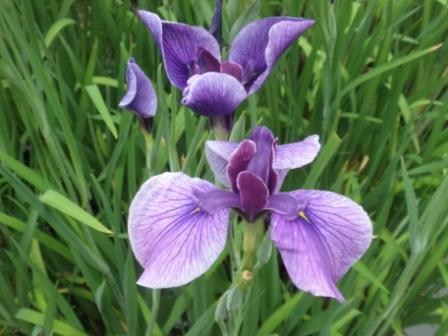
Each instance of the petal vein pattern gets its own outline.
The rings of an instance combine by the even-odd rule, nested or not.
[[[344,300],[342,295],[336,287],[336,283],[347,271],[364,253],[370,244],[372,237],[372,227],[369,217],[361,207],[346,197],[330,192],[314,190],[300,190],[289,193],[297,199],[307,204],[301,217],[299,213],[296,219],[290,220],[284,215],[273,213],[271,219],[272,229],[271,236],[274,243],[280,251],[283,262],[293,282],[297,287],[314,295],[332,297],[340,301]]]
[[[224,248],[226,238],[229,213],[229,209],[221,209],[211,214],[205,212],[198,207],[194,193],[198,191],[204,192],[216,190],[214,186],[208,182],[197,178],[191,178],[181,173],[165,173],[149,179],[141,188],[134,199],[131,205],[128,223],[131,246],[137,259],[145,270],[137,283],[143,286],[153,288],[163,288],[181,286],[204,274],[218,257]]]

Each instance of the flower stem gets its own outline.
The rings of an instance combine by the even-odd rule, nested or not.
[[[263,236],[264,222],[264,217],[260,217],[254,222],[244,222],[243,249],[243,257],[241,265],[238,273],[237,282],[240,285],[244,288],[251,282],[253,275],[253,270],[255,255],[259,244]]]
[[[152,149],[153,151],[153,138],[152,133],[148,132],[143,132],[145,141],[146,157],[146,166],[149,177],[151,177],[153,172],[152,170],[153,168]]]
[[[230,129],[231,129],[232,120],[232,116],[230,115],[225,115],[227,116],[223,116],[211,117],[211,123],[214,134],[216,140],[224,141],[228,141]]]
[[[149,336],[153,335],[153,329],[154,329],[159,308],[160,298],[160,289],[152,289],[152,301],[151,312],[151,316],[146,332],[145,336]]]
[[[153,139],[152,132],[147,131],[143,129],[143,133],[145,141],[145,145],[146,167],[148,176],[151,177],[153,174],[153,161],[152,157],[153,153]],[[153,330],[155,326],[159,308],[160,298],[160,289],[152,289],[152,296],[151,317],[145,335],[149,336],[153,335]]]

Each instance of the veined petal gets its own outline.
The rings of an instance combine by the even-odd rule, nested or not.
[[[143,10],[139,10],[138,15],[143,22],[151,32],[162,53],[163,60],[167,75],[172,84],[182,90],[186,87],[188,78],[194,74],[194,64],[196,53],[199,48],[205,49],[220,61],[220,48],[219,44],[216,40],[208,31],[201,27],[190,26],[185,24],[162,21],[156,14]]]
[[[319,136],[317,135],[312,135],[299,142],[288,144],[281,145],[277,145],[276,149],[275,158],[273,164],[274,168],[278,170],[288,169],[294,169],[299,168],[308,164],[312,162],[316,157],[320,149]]]
[[[128,85],[128,89],[119,104],[119,107],[131,110],[137,113],[137,115],[143,118],[153,117],[155,115],[157,106],[157,97],[154,89],[149,79],[137,64],[133,58],[130,58],[127,65],[126,74],[126,81]]]
[[[199,75],[195,75],[188,80],[188,84],[183,93],[182,104],[189,107],[195,112],[201,115],[208,116],[220,116],[232,113],[246,97],[246,91],[240,82],[232,76],[227,74],[214,72],[209,72]]]
[[[292,220],[288,220],[287,216],[273,212],[271,218],[272,229],[271,237],[281,254],[282,259],[290,277],[295,285],[300,289],[318,296],[332,297],[343,303],[344,299],[335,284],[364,253],[370,244],[372,237],[372,225],[368,216],[362,207],[346,197],[332,192],[313,190],[299,190],[288,193],[307,206]]]
[[[229,142],[225,141],[216,141],[210,140],[205,142],[205,154],[210,167],[218,181],[225,186],[229,188],[230,184],[227,175],[227,169],[228,163],[232,154],[236,149],[238,147],[238,143]]]
[[[229,60],[240,64],[243,68],[243,82],[249,94],[254,93],[262,84],[266,79],[279,58],[290,45],[305,31],[314,24],[313,20],[289,17],[271,17],[255,21],[248,25],[240,32],[232,43],[229,55]]]
[[[132,202],[129,213],[128,226],[130,243],[135,256],[145,270],[138,281],[139,285],[151,288],[163,288],[181,286],[200,276],[212,265],[224,248],[226,238],[229,213],[229,209],[220,209],[213,213],[206,212],[199,208],[194,195],[195,192],[209,192],[217,189],[213,185],[206,181],[196,178],[191,178],[181,173],[165,173],[151,178],[142,186]]]

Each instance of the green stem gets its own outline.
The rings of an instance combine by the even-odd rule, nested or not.
[[[143,134],[144,134],[146,153],[146,166],[149,176],[152,176],[153,172],[152,170],[153,168],[152,156],[153,144],[153,138],[152,133],[151,133],[144,131]]]
[[[263,236],[264,222],[264,217],[260,217],[254,222],[244,222],[243,247],[243,257],[236,280],[238,285],[240,285],[243,289],[247,287],[251,282],[253,275],[253,270],[255,257],[258,246]]]
[[[149,336],[153,335],[153,330],[156,324],[156,321],[159,308],[160,298],[160,289],[152,289],[152,299],[151,316],[146,332],[145,336]]]
[[[226,124],[227,124],[226,117],[224,116],[220,116],[216,117],[212,117],[211,120],[212,128],[214,133],[215,139],[215,140],[224,141],[228,141],[229,135]]]

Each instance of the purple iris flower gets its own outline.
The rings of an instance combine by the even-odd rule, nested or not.
[[[130,58],[127,63],[126,76],[126,81],[128,85],[127,91],[119,103],[119,107],[134,111],[140,119],[145,119],[153,117],[155,115],[157,107],[157,97],[154,89],[149,79],[138,65],[133,58]]]
[[[141,285],[152,288],[174,287],[186,284],[206,272],[223,250],[226,240],[230,209],[235,209],[250,222],[266,212],[270,214],[271,238],[280,253],[289,276],[298,288],[318,296],[333,297],[340,301],[345,300],[335,284],[365,252],[372,240],[372,225],[364,209],[344,196],[328,191],[311,190],[279,191],[288,170],[301,167],[313,161],[320,148],[318,136],[313,135],[300,142],[278,146],[276,140],[269,129],[257,126],[249,138],[239,143],[220,141],[208,141],[206,145],[206,156],[218,180],[227,186],[229,190],[223,190],[204,180],[190,177],[182,173],[166,173],[150,178],[141,188],[132,202],[129,215],[129,236],[134,255],[145,270],[137,282]]]
[[[233,41],[230,48],[228,60],[222,62],[219,43],[212,34],[203,28],[165,21],[161,20],[156,14],[139,9],[138,15],[149,30],[161,51],[167,75],[172,84],[183,91],[182,104],[186,105],[198,114],[211,117],[222,116],[232,113],[247,96],[258,90],[270,73],[279,58],[290,45],[304,32],[314,24],[314,20],[290,17],[270,17],[255,21],[243,28]],[[217,35],[215,26],[218,19],[216,15],[211,30]],[[217,12],[221,11],[218,5]]]

